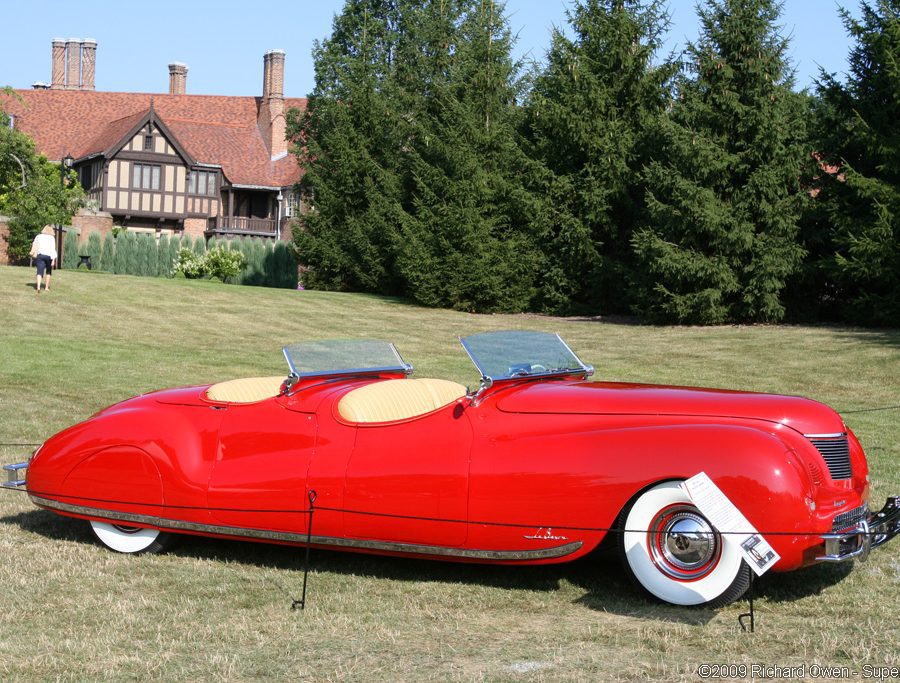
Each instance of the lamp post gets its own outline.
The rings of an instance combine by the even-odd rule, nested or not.
[[[277,202],[276,223],[276,239],[281,239],[281,225],[283,196],[283,195],[280,189],[276,198]]]
[[[68,153],[61,161],[60,166],[60,182],[63,194],[66,186],[66,179],[68,172],[72,167],[74,163],[73,157]],[[57,268],[62,268],[63,258],[63,247],[64,243],[63,234],[63,226],[59,223],[55,225],[57,248]]]

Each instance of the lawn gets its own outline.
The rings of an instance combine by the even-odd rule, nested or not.
[[[667,608],[648,601],[626,581],[614,557],[539,568],[488,567],[313,551],[307,610],[290,610],[302,582],[300,549],[190,537],[169,555],[133,557],[113,554],[94,543],[85,524],[36,509],[21,492],[0,491],[0,580],[5,598],[0,614],[0,677],[4,680],[448,680],[698,680],[701,663],[747,665],[779,666],[802,666],[810,679],[822,671],[811,667],[847,667],[852,679],[864,679],[867,667],[900,666],[900,540],[853,567],[825,566],[784,575],[768,574],[756,584],[756,633],[743,634],[737,620],[747,601],[717,610]],[[0,279],[0,444],[34,443],[116,401],[155,388],[285,372],[281,346],[302,339],[366,336],[391,339],[420,376],[446,377],[473,386],[478,378],[455,337],[478,331],[517,328],[557,331],[596,372],[595,379],[689,384],[806,395],[838,408],[866,447],[872,472],[874,506],[900,491],[900,331],[798,326],[658,327],[522,315],[477,315],[419,308],[400,301],[370,296],[229,286],[208,282],[140,278],[68,271],[55,274],[51,293],[35,294],[31,269],[2,267]],[[3,445],[0,457],[5,463],[22,459],[30,449]]]

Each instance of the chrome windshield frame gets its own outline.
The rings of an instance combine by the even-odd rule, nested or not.
[[[282,351],[290,370],[290,376],[299,379],[322,377],[329,377],[369,375],[392,373],[412,374],[413,366],[403,360],[393,343],[381,340],[363,339],[334,339],[311,342],[301,342],[283,347]],[[396,359],[396,363],[389,363],[367,365],[347,364],[346,366],[311,370],[303,370],[299,358],[292,357],[292,349],[301,349],[306,344],[311,348],[314,343],[319,348],[333,345],[336,351],[342,350],[338,347],[354,345],[362,347],[369,346],[369,350],[383,355],[389,361]]]
[[[481,390],[488,388],[497,382],[530,380],[544,378],[572,376],[590,377],[594,372],[593,366],[585,364],[557,333],[541,332],[525,330],[505,330],[507,331],[485,332],[458,338],[466,353],[481,375]],[[571,358],[576,367],[554,368],[539,370],[534,370],[535,365],[531,364],[531,369],[510,370],[508,374],[491,374],[485,364],[476,351],[470,341],[474,337],[480,337],[484,335],[515,335],[520,332],[523,338],[528,337],[558,344]],[[537,367],[545,367],[539,363]],[[543,360],[537,357],[533,360]]]

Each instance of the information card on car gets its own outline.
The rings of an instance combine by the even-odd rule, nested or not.
[[[697,507],[709,521],[723,536],[724,542],[738,544],[748,563],[759,576],[765,573],[780,557],[704,471],[685,481],[682,485],[686,493]]]

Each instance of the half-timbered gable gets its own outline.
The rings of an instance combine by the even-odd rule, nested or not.
[[[33,138],[39,151],[54,161],[72,157],[73,166],[93,206],[111,216],[112,224],[132,230],[211,236],[251,235],[284,238],[288,220],[298,209],[294,186],[303,174],[294,156],[287,153],[287,143],[284,139],[284,113],[288,108],[304,108],[307,100],[286,98],[282,94],[284,51],[272,50],[264,56],[263,97],[228,97],[185,94],[187,67],[179,64],[169,65],[176,82],[168,94],[108,93],[86,88],[62,87],[17,91],[12,95],[0,93],[0,106],[14,116],[15,126]],[[85,40],[93,60],[97,45]]]
[[[146,113],[128,117],[124,120],[133,123],[126,133],[100,152],[105,177],[100,185],[100,208],[113,214],[144,222],[157,221],[159,229],[176,229],[178,222],[187,217],[209,218],[217,215],[220,205],[217,189],[219,182],[217,169],[210,174],[206,169],[193,171],[200,166],[184,148],[156,112],[152,104]],[[199,172],[205,180],[203,197],[197,197],[191,186],[192,172]],[[120,120],[110,124],[109,135],[124,125]],[[91,168],[98,162],[90,160]],[[192,187],[196,191],[196,177]]]

